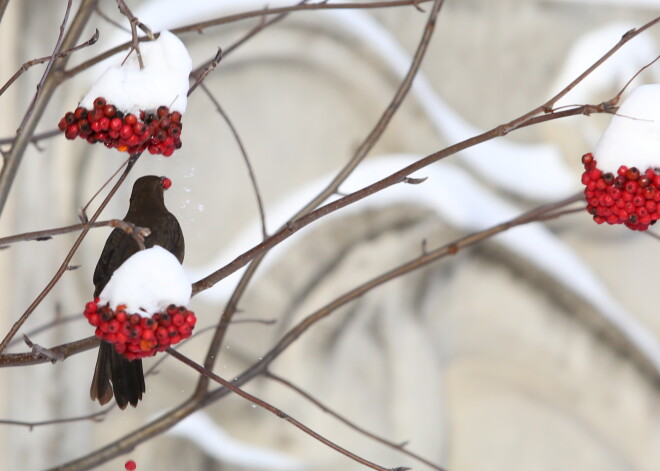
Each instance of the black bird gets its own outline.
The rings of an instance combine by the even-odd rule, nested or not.
[[[164,190],[169,187],[170,181],[164,177],[152,176],[144,176],[135,181],[131,194],[129,208],[124,220],[140,227],[149,228],[151,232],[144,240],[145,247],[149,248],[158,245],[171,252],[182,263],[185,251],[184,238],[178,221],[166,208],[164,202]],[[90,392],[91,400],[98,400],[102,406],[112,399],[113,394],[120,409],[125,409],[128,403],[135,407],[145,391],[145,383],[141,359],[129,360],[116,352],[110,343],[102,341],[100,346]],[[125,261],[139,250],[139,246],[133,237],[120,228],[115,228],[107,239],[93,275],[93,282],[95,286],[94,298],[98,297],[116,270]]]

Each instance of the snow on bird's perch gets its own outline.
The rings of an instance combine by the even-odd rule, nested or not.
[[[139,251],[125,261],[115,272],[99,296],[101,304],[108,303],[113,310],[123,304],[128,314],[138,314],[146,318],[166,308],[171,304],[182,306],[187,305],[190,299],[192,290],[191,284],[182,266],[175,256],[164,248],[157,245],[151,248]]]
[[[109,343],[113,344],[116,351],[129,359],[143,358],[164,350],[190,336],[196,322],[195,314],[185,308],[191,298],[192,286],[182,266],[173,254],[158,245],[138,252],[129,258],[115,271],[98,298],[86,304],[84,314],[90,324],[96,327],[96,336]]]

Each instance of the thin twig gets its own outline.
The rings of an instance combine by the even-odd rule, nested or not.
[[[79,218],[83,223],[87,223],[88,219],[86,213],[88,208],[97,196],[102,192],[104,188],[110,184],[110,183],[128,163],[132,157],[130,155],[121,165],[101,186],[92,196],[85,205],[80,210],[79,214]]]
[[[438,471],[446,471],[445,469],[435,464],[429,460],[418,455],[410,451],[405,448],[406,442],[402,443],[395,443],[371,432],[359,426],[331,409],[313,396],[291,382],[282,377],[275,374],[267,369],[263,375],[287,387],[318,407],[324,412],[332,416],[349,427],[373,440],[398,451]]]
[[[239,386],[264,373],[270,364],[292,343],[314,324],[331,314],[335,310],[364,293],[394,278],[423,267],[446,256],[454,255],[461,249],[516,226],[532,222],[543,214],[560,208],[575,201],[580,201],[583,195],[579,194],[555,204],[542,206],[523,215],[482,232],[464,237],[423,256],[417,263],[407,263],[395,269],[396,273],[388,272],[352,290],[304,319],[287,333],[265,356],[237,377],[233,384]],[[229,389],[222,387],[192,398],[176,408],[102,448],[61,466],[56,467],[51,471],[80,471],[91,468],[114,458],[170,428],[191,414],[229,394]],[[13,366],[13,359],[5,360],[11,355],[0,355],[0,366]],[[91,341],[98,343],[97,337],[90,337]]]
[[[435,0],[433,7],[428,16],[423,33],[408,71],[391,101],[376,125],[356,151],[353,157],[326,188],[315,198],[294,216],[295,222],[299,221],[298,217],[307,213],[335,192],[341,184],[368,153],[375,144],[384,131],[407,94],[418,71],[434,31],[437,17],[443,4],[443,0]],[[296,231],[290,229],[288,223],[272,237],[262,242],[258,247],[259,254],[255,254],[250,265],[244,273],[228,302],[221,318],[220,325],[208,349],[204,364],[205,368],[212,369],[215,362],[228,326],[234,313],[239,301],[267,251],[270,250],[269,241],[278,236],[286,238]],[[193,284],[193,293],[204,286],[208,277]],[[203,377],[198,384],[196,393],[201,394],[207,386]],[[324,213],[321,209],[314,213],[318,216]],[[347,201],[350,195],[337,201]],[[401,178],[409,176],[405,174]]]
[[[67,56],[76,51],[92,45],[96,43],[99,37],[99,32],[97,28],[94,34],[88,41],[66,50],[59,52],[53,56],[48,56],[31,60],[24,63],[18,70],[5,84],[0,90],[0,96],[25,72],[31,67],[45,62],[50,61],[54,58],[62,58]]]
[[[82,416],[73,417],[32,422],[28,421],[8,420],[4,420],[0,419],[0,425],[26,426],[31,432],[35,427],[54,425],[58,425],[66,423],[85,421],[102,422],[104,417],[116,406],[114,404],[98,412]]]
[[[91,227],[85,227],[82,231],[70,250],[65,259],[56,273],[47,285],[11,328],[0,344],[0,353],[3,352],[9,342],[38,305],[42,302],[45,297],[52,289],[66,271],[69,264],[75,253],[89,231]],[[94,223],[126,178],[139,157],[140,157],[140,152],[132,155],[123,173],[118,180],[92,217],[90,222]]]
[[[26,353],[4,353],[0,354],[0,368],[9,367],[19,367],[40,364],[49,362],[49,359],[35,355],[31,352]],[[58,353],[65,359],[73,355],[89,350],[98,346],[100,341],[97,337],[93,336],[79,340],[60,345],[50,348],[50,350]]]
[[[265,15],[285,13],[300,11],[325,10],[332,9],[374,9],[389,8],[407,6],[414,6],[422,3],[426,3],[435,0],[394,0],[369,3],[356,2],[354,3],[337,3],[337,4],[322,2],[310,4],[276,8],[262,9],[226,16],[216,19],[193,24],[170,30],[174,34],[178,34],[188,32],[200,32],[209,27],[222,25],[253,18],[258,18]],[[71,77],[116,54],[132,46],[130,41],[108,50],[70,69],[66,73],[66,77]],[[143,42],[149,40],[146,38],[139,38],[139,42]],[[160,33],[154,33],[154,38],[158,38]]]
[[[130,9],[126,4],[124,0],[116,0],[120,12],[129,20],[132,38],[131,43],[131,51],[129,51],[129,56],[132,51],[136,52],[140,69],[144,69],[144,64],[139,45],[139,40],[137,32],[138,27],[143,30],[150,40],[156,39],[150,29],[140,22],[133,14]]]
[[[247,152],[238,132],[233,123],[218,101],[205,84],[201,84],[202,89],[214,105],[221,116],[222,116],[230,130],[238,146],[247,169],[257,204],[261,226],[263,240],[265,240],[268,236],[266,224],[265,213],[263,202],[257,181],[256,176]]]
[[[13,183],[27,146],[30,142],[39,121],[44,114],[45,108],[56,89],[63,79],[63,71],[70,55],[56,60],[57,64],[53,66],[54,61],[50,61],[40,82],[39,89],[35,95],[35,99],[26,113],[22,123],[16,133],[16,137],[10,151],[5,155],[4,164],[0,172],[0,215],[3,210]],[[61,51],[74,47],[87,24],[88,19],[93,13],[97,0],[82,0],[77,13],[66,35],[54,49],[53,56]]]
[[[203,81],[209,73],[213,71],[221,61],[223,56],[223,52],[221,48],[218,48],[217,52],[213,59],[212,59],[200,69],[199,68],[194,71],[189,75],[192,77],[196,77],[195,81],[188,91],[186,96],[190,96],[194,91]]]
[[[58,228],[23,233],[0,238],[0,248],[4,248],[8,245],[25,241],[44,241],[49,240],[54,236],[77,231],[86,229],[90,229],[108,226],[113,227],[122,227],[128,234],[136,233],[137,236],[143,238],[149,235],[144,231],[149,228],[142,228],[118,219],[111,219],[111,220],[89,223],[84,223],[66,226]]]
[[[118,22],[113,19],[100,9],[101,8],[97,5],[95,12],[103,19],[110,24],[123,31],[128,33],[132,33],[131,32],[130,28],[127,28]]]
[[[302,423],[271,404],[252,395],[200,365],[172,348],[168,348],[167,352],[174,357],[183,363],[216,382],[238,395],[275,415],[279,418],[283,419],[327,446],[340,453],[367,467],[381,471],[391,471],[393,470],[402,471],[410,469],[405,467],[391,468],[386,468],[365,459],[355,454],[340,446],[319,434]]]
[[[44,133],[35,134],[29,139],[29,143],[36,143],[42,140],[50,138],[57,136],[62,135],[62,131],[58,129],[53,129],[53,130],[42,132]],[[0,145],[12,144],[17,140],[16,136],[5,138],[0,138]]]

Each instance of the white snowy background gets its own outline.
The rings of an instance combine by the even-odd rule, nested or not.
[[[490,346],[477,343],[451,354],[447,332],[429,341],[425,334],[438,332],[413,315],[387,314],[377,331],[398,333],[397,361],[391,360],[392,377],[409,379],[421,391],[378,389],[378,367],[369,368],[370,338],[356,334],[324,365],[327,380],[302,372],[306,363],[325,358],[309,340],[277,366],[310,388],[324,385],[315,394],[335,400],[334,407],[360,421],[360,410],[373,428],[395,438],[412,438],[411,449],[419,449],[450,469],[511,469],[511,462],[527,469],[543,469],[539,463],[565,464],[552,451],[581,447],[579,469],[653,469],[654,454],[639,455],[657,445],[657,391],[613,365],[626,360],[593,361],[603,347],[589,336],[576,336],[585,327],[541,320],[537,326],[513,319],[519,328],[498,325],[490,317],[506,317],[504,310],[458,322],[478,296],[457,275],[454,287],[462,301],[429,295],[419,304],[428,305],[439,298],[446,311],[458,312],[449,325],[461,340],[466,332],[495,327],[478,339],[493,338],[494,363],[485,367],[496,379],[479,383],[469,374],[481,372],[471,361]],[[372,13],[339,10],[310,13],[254,40],[254,46],[227,58],[208,81],[236,122],[251,155],[266,201],[268,230],[281,226],[329,180],[378,116],[408,66],[424,17],[415,13]],[[660,11],[660,1],[545,0],[466,6],[448,0],[426,63],[389,134],[341,188],[344,193],[358,189],[443,146],[471,137],[544,101],[603,53],[626,31]],[[579,156],[594,147],[609,118],[570,120],[488,142],[421,171],[416,176],[429,178],[420,185],[398,185],[324,220],[330,225],[401,204],[427,211],[457,234],[480,230],[514,217],[537,203],[553,201],[579,191]],[[532,224],[500,235],[494,239],[510,256],[516,256],[582,302],[640,356],[651,378],[660,375],[660,325],[646,290],[652,288],[657,241],[616,228],[607,233],[591,224],[586,214],[550,225]],[[166,196],[168,206],[180,219],[188,240],[186,269],[192,281],[211,272],[260,241],[260,228],[247,182],[232,184],[246,173],[220,120],[199,91],[191,99],[183,130],[184,148],[169,161],[159,158],[141,162],[136,172],[169,175],[175,183]],[[319,469],[319,446],[299,434],[233,399],[180,423],[163,440],[185,439],[210,458],[232,469]],[[600,102],[618,90],[634,72],[658,55],[657,33],[639,37],[563,100],[562,104]],[[156,32],[219,15],[263,7],[263,1],[188,1],[141,1],[133,12]],[[307,274],[305,265],[287,273],[287,264],[308,241],[304,231],[271,252],[254,283],[275,309],[289,285],[272,281],[283,268],[294,292],[296,274]],[[514,395],[503,395],[515,367],[506,362],[505,343],[530,343],[557,360],[552,370],[541,360],[537,376],[529,370]],[[220,375],[235,374],[264,350],[239,341],[263,336],[240,326],[218,367]],[[183,35],[196,64],[213,56],[216,47],[239,37],[246,28],[232,27],[218,37]],[[335,291],[314,292],[300,309],[306,314],[374,273],[358,263],[336,284]],[[195,376],[180,369],[148,379],[147,401],[169,383],[173,392],[190,393]],[[235,286],[237,275],[192,300],[214,319]],[[288,412],[308,418],[309,425],[344,435],[294,399],[263,386],[263,390]],[[86,156],[78,171],[95,176],[82,185],[85,196],[118,162],[107,163],[102,150]],[[471,56],[452,22],[466,31],[491,24],[494,31],[491,50],[479,45]],[[102,65],[77,79],[62,99],[63,110],[68,107],[106,66]],[[558,8],[556,18],[588,18],[565,26],[565,38],[544,24],[545,8]],[[515,305],[534,307],[529,316],[548,308],[509,287],[501,295]],[[397,244],[419,243],[426,234],[419,230],[412,239],[377,240],[383,253],[404,256]],[[347,395],[337,383],[363,378],[368,401],[359,392]],[[529,432],[528,448],[521,449],[516,434],[499,413]],[[105,234],[94,234],[85,254],[93,265]],[[530,396],[559,410],[555,415],[524,407]],[[75,393],[84,401],[92,365],[88,360]],[[364,264],[378,267],[360,241],[351,250]],[[57,461],[80,455],[81,447],[63,443]],[[384,288],[375,295],[396,305],[400,287]],[[134,415],[111,418],[103,427],[140,423]],[[385,455],[388,463],[410,463],[394,455],[368,448],[374,461]],[[270,317],[271,312],[249,310],[260,303],[247,299],[245,316]],[[102,35],[101,44],[110,45],[126,40],[126,34]],[[523,44],[535,24],[542,32],[537,43]],[[150,453],[141,448],[133,456],[143,470]],[[358,469],[340,457],[327,469]],[[26,452],[5,453],[14,469]],[[657,65],[638,81],[659,81]],[[630,442],[612,430],[610,415],[624,421],[617,426]],[[370,375],[350,375],[351,366],[366,368]],[[600,371],[578,383],[579,373],[589,369]],[[144,414],[165,411],[146,404],[139,405]],[[433,368],[444,372],[436,377],[416,376]],[[188,352],[202,355],[205,337]],[[509,275],[504,270],[491,281],[498,286]],[[38,457],[29,457],[31,470],[43,467]],[[446,69],[450,48],[455,49],[453,68]],[[359,91],[352,106],[345,106],[343,94],[354,96]],[[113,215],[122,214],[126,205],[117,201]],[[47,415],[46,409],[34,408],[34,419]],[[539,358],[534,346],[530,346],[530,362]],[[344,142],[338,135],[360,129]],[[78,410],[64,406],[59,412],[70,415]],[[520,72],[503,80],[504,69]],[[496,438],[485,434],[493,428],[502,431]],[[292,66],[290,75],[281,73],[282,64]],[[550,37],[558,42],[553,49],[545,44]],[[314,256],[321,260],[325,254],[321,247]],[[479,423],[482,435],[468,426]],[[70,142],[58,148],[71,152]],[[275,0],[269,6],[291,4]]]

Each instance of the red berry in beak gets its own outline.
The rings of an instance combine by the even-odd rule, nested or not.
[[[161,177],[161,186],[162,186],[164,190],[166,190],[170,188],[172,184],[172,182],[169,178],[165,177]]]

